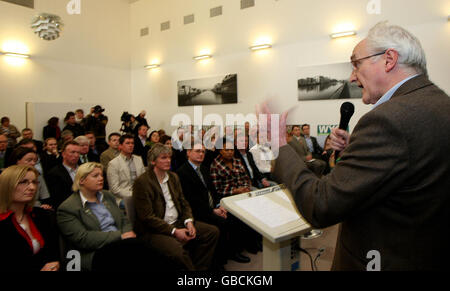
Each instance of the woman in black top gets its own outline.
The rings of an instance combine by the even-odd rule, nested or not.
[[[8,167],[0,176],[0,252],[1,261],[0,266],[0,270],[15,271],[58,271],[60,266],[58,259],[59,255],[58,244],[58,236],[54,212],[40,208],[32,207],[36,198],[36,194],[39,174],[33,167],[27,166],[15,166]]]

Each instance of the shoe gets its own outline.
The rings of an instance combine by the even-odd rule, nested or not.
[[[255,244],[255,246],[251,246],[247,247],[246,248],[247,251],[252,254],[257,254],[258,252],[258,248]]]
[[[231,258],[230,256],[230,259],[239,263],[249,263],[251,261],[249,257],[246,256],[239,253],[235,253]]]

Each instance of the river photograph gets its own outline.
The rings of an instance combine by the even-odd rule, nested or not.
[[[298,68],[298,79],[297,83],[298,93],[298,101],[319,100],[342,99],[362,98],[362,90],[354,83],[349,82],[350,75],[352,71],[350,63],[339,63],[337,64],[323,65]]]
[[[182,81],[178,81],[178,106],[190,106],[207,105],[230,104],[237,104],[237,74],[227,74],[229,75],[214,77]]]

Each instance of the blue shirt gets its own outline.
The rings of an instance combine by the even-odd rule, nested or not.
[[[419,75],[420,74],[416,74],[405,79],[398,83],[383,95],[376,103],[373,107],[373,109],[386,102],[390,100],[396,91],[405,83],[411,79]]]
[[[90,209],[97,218],[100,224],[100,227],[103,232],[107,232],[118,231],[113,217],[107,208],[102,201],[104,195],[100,192],[96,193],[99,203],[87,201],[87,200],[80,191],[80,196],[82,201],[82,205],[86,208]]]

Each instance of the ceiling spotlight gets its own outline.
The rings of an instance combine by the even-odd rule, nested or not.
[[[192,59],[197,60],[203,60],[212,58],[212,55],[199,55],[201,56],[196,56]]]
[[[34,17],[32,21],[31,27],[38,36],[42,39],[49,41],[54,40],[60,37],[60,34],[62,30],[63,24],[60,17],[52,14],[43,13]]]
[[[356,34],[356,31],[345,31],[347,32],[343,32],[335,33],[331,34],[330,36],[332,39],[344,37],[357,35]]]
[[[259,50],[272,48],[272,45],[270,44],[262,44],[260,45],[256,45],[249,47],[250,50],[255,51]]]
[[[2,52],[3,55],[11,57],[25,58],[29,58],[31,56],[24,54],[17,53],[11,52]]]
[[[151,65],[147,65],[143,68],[148,69],[155,69],[160,67],[160,65],[158,64],[153,64]]]

